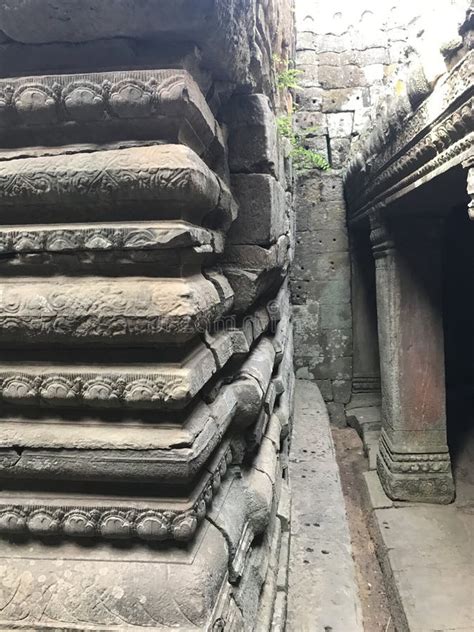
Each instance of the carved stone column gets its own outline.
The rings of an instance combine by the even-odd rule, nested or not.
[[[371,217],[371,239],[376,266],[377,305],[382,391],[382,429],[377,467],[382,484],[389,497],[400,500],[447,503],[453,500],[454,490],[446,433],[444,354],[441,291],[442,284],[440,242],[441,222],[431,217],[390,220],[382,219],[378,213]]]
[[[375,281],[374,264],[370,246],[369,236],[368,232],[354,231],[351,237],[352,298],[353,322],[353,393],[380,393],[380,388],[379,348],[378,343]]]

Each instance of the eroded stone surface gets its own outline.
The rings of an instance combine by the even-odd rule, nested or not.
[[[138,204],[141,219],[156,219],[182,217],[186,219],[192,217],[199,219],[208,213],[220,209],[224,214],[229,211],[232,204],[231,196],[223,190],[223,185],[195,153],[186,147],[179,145],[155,145],[89,153],[74,154],[65,159],[63,155],[9,160],[0,163],[1,202],[6,213],[15,208],[15,221],[19,221],[22,216],[29,221],[42,219],[79,221],[84,220],[137,219],[136,208]],[[161,208],[162,214],[156,215]]]
[[[0,561],[0,627],[57,628],[88,630],[160,628],[252,630],[262,601],[261,624],[270,627],[276,595],[276,563],[279,557],[281,520],[277,513],[280,492],[292,398],[291,333],[286,285],[280,291],[291,255],[289,196],[291,173],[286,174],[274,116],[272,54],[286,51],[292,38],[288,7],[282,2],[204,2],[153,3],[101,2],[89,10],[72,0],[55,7],[26,1],[0,9],[0,59],[9,65],[0,81],[0,198],[3,221],[0,230],[2,289],[0,296],[0,397],[2,404],[0,431],[0,533],[5,566]],[[244,235],[243,250],[225,250],[226,234],[239,211],[229,173],[243,159],[247,178],[266,185],[258,204],[259,236],[248,198],[234,230]],[[242,274],[257,279],[254,289],[245,282],[237,304],[232,279]],[[233,94],[245,95],[242,113],[232,112]],[[276,363],[281,367],[278,386],[273,378]],[[257,85],[262,94],[249,94]]]
[[[81,143],[120,141],[160,140],[172,143],[179,142],[189,146],[200,155],[209,150],[212,144],[221,144],[220,153],[224,151],[216,122],[200,90],[187,71],[178,69],[136,71],[12,78],[0,80],[0,100],[4,105],[0,111],[0,141],[5,149],[46,145],[50,146],[61,145],[66,139],[70,144]],[[28,153],[27,149],[17,149],[17,153]]]
[[[0,322],[4,342],[21,338],[23,345],[59,342],[72,345],[96,343],[118,345],[130,345],[134,340],[137,344],[164,342],[182,342],[202,332],[231,307],[231,301],[223,304],[214,285],[199,274],[188,279],[153,279],[128,277],[118,280],[101,277],[64,278],[58,286],[53,285],[45,278],[30,280],[12,279],[10,283],[4,282],[0,299]]]

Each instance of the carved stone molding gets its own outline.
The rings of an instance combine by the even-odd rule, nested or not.
[[[352,383],[352,389],[354,393],[380,393],[381,385],[380,376],[370,376],[354,375]]]
[[[364,150],[351,163],[345,175],[345,182],[350,221],[358,221],[379,204],[386,205],[410,191],[421,182],[425,182],[444,170],[463,162],[474,147],[474,127],[472,75],[474,71],[474,52],[470,51],[457,65],[417,110],[402,121],[388,119],[385,132],[381,132],[383,125],[368,140]]]
[[[69,277],[60,284],[54,284],[46,277],[24,279],[13,278],[5,279],[0,290],[0,341],[19,342],[23,345],[60,342],[75,345],[95,343],[117,346],[131,344],[139,346],[148,343],[183,342],[208,329],[215,320],[227,312],[232,304],[232,293],[227,291],[227,300],[223,301],[219,289],[227,287],[226,279],[222,276],[212,282],[198,274],[187,278],[164,278],[128,277],[115,279],[104,277]]]
[[[12,209],[11,222],[18,222],[21,216],[29,223],[36,221],[41,222],[43,218],[75,221],[86,220],[91,221],[168,219],[173,217],[198,220],[212,212],[216,224],[225,225],[235,217],[236,207],[229,190],[193,151],[183,145],[157,145],[74,154],[66,159],[61,155],[0,161],[0,202],[6,218]]]
[[[122,222],[111,224],[106,223],[37,225],[19,226],[0,226],[0,255],[14,254],[79,252],[147,250],[166,250],[178,248],[193,248],[201,252],[206,251],[220,253],[223,248],[223,233],[202,228],[184,221],[159,221],[157,222]]]
[[[58,493],[48,499],[28,497],[22,501],[14,493],[4,492],[0,497],[0,534],[7,536],[59,537],[84,538],[129,539],[137,538],[148,541],[161,541],[169,539],[187,541],[191,539],[211,504],[232,459],[232,453],[228,442],[224,442],[205,473],[202,477],[189,500],[182,501],[178,499],[174,502],[161,499],[142,501],[138,498],[121,500],[114,499],[88,498],[76,499],[63,497]]]
[[[395,245],[389,223],[381,214],[384,207],[381,204],[377,210],[373,209],[370,214],[370,225],[371,229],[370,236],[370,241],[374,258],[377,259],[385,257],[394,252]]]
[[[97,142],[127,139],[158,139],[170,142],[185,142],[201,156],[214,142],[221,145],[220,151],[224,152],[217,124],[207,103],[199,88],[186,70],[156,70],[122,71],[71,75],[39,76],[0,80],[0,143],[4,148],[13,147],[60,144],[65,140],[70,143]]]
[[[172,408],[184,408],[216,371],[216,362],[213,354],[205,345],[200,344],[191,352],[173,362],[136,364],[120,363],[94,363],[89,365],[79,366],[73,364],[48,362],[3,362],[0,366],[0,398],[3,402],[23,406],[55,406],[105,408],[151,408],[155,409]]]
[[[388,441],[384,430],[382,430],[377,461],[377,470],[384,488],[390,498],[408,501],[415,501],[442,503],[451,503],[454,496],[454,489],[449,452],[435,453],[394,453]]]

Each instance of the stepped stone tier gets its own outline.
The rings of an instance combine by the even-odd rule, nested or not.
[[[290,166],[277,135],[271,57],[291,48],[291,15],[286,3],[206,1],[127,2],[69,0],[54,8],[49,3],[21,1],[0,7],[0,441],[0,630],[269,630],[284,619],[285,600],[276,599],[278,566],[285,573],[284,535],[288,533],[289,507],[285,474],[294,387],[292,323],[286,277],[293,250]]]

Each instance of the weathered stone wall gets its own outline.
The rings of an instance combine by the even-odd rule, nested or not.
[[[293,22],[289,4],[280,0],[243,2],[222,0],[69,1],[52,6],[48,1],[4,2],[0,8],[0,336],[2,348],[0,367],[0,537],[4,562],[0,569],[0,629],[96,630],[117,629],[255,630],[283,629],[289,530],[289,503],[285,473],[294,389],[292,320],[287,276],[293,248],[290,165],[277,134],[275,112],[278,101],[272,57],[292,55]]]
[[[391,4],[376,2],[324,2],[296,0],[297,51],[296,58],[300,87],[296,92],[297,111],[294,118],[300,131],[310,130],[306,145],[325,155],[331,164],[329,172],[309,171],[298,178],[295,193],[296,223],[296,253],[291,278],[291,288],[295,319],[295,366],[298,376],[316,380],[327,403],[333,423],[345,424],[344,406],[351,398],[353,376],[360,370],[354,362],[353,334],[353,308],[359,310],[360,301],[351,303],[351,259],[347,227],[343,180],[344,171],[381,119],[386,118],[395,101],[406,100],[408,111],[430,92],[436,80],[456,60],[461,44],[457,29],[466,9],[466,1],[447,2],[428,7],[426,3],[405,1]],[[370,374],[360,388],[377,387],[377,376]],[[369,356],[378,354],[373,343]]]

